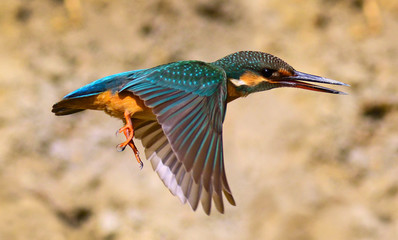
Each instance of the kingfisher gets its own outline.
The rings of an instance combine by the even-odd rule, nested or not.
[[[179,198],[182,203],[188,203],[195,212],[200,202],[205,213],[210,215],[212,202],[220,213],[224,213],[224,199],[235,206],[235,201],[227,181],[224,163],[222,126],[225,118],[227,103],[253,93],[283,87],[290,87],[335,94],[346,94],[340,91],[313,84],[318,83],[350,86],[338,81],[298,71],[281,59],[270,54],[256,51],[239,51],[211,63],[195,60],[174,62],[146,69],[129,71],[101,78],[68,94],[60,101],[53,105],[52,112],[59,116],[73,114],[87,109],[104,111],[111,116],[122,119],[125,125],[117,131],[124,134],[126,140],[116,146],[122,152],[127,146],[131,147],[137,161],[142,169],[143,164],[133,138],[141,140],[147,159],[171,193]]]

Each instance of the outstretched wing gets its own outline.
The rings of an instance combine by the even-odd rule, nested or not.
[[[141,98],[147,106],[152,108],[157,118],[157,122],[135,120],[136,137],[141,138],[146,151],[147,158],[151,160],[153,166],[167,187],[184,202],[188,201],[195,211],[200,199],[205,212],[209,215],[211,208],[211,200],[213,199],[217,208],[220,212],[224,211],[222,191],[231,204],[235,204],[226,179],[223,158],[222,133],[222,124],[225,116],[226,98],[226,77],[223,70],[208,64],[196,61],[185,61],[161,66],[151,70],[140,78],[130,82],[123,87],[121,91],[130,91]]]

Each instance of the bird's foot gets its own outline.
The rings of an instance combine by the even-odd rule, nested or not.
[[[136,146],[135,145],[134,141],[131,139],[125,146],[125,142],[122,143],[117,145],[116,147],[119,152],[124,151],[127,145],[130,146],[134,153],[136,159],[140,166],[139,166],[141,170],[143,167],[143,163],[141,159],[140,160],[139,152]]]
[[[125,126],[119,129],[116,134],[119,133],[124,133],[125,137],[126,137],[126,141],[117,145],[117,150],[120,151],[124,151],[124,150],[126,147],[132,140],[134,136],[134,131],[131,118],[129,112],[127,111],[125,111],[124,115],[126,123]]]
[[[139,152],[134,143],[132,139],[131,141],[128,145],[132,148],[133,151],[135,156],[141,170],[143,167],[143,163],[141,159],[140,160]]]
[[[122,133],[125,135],[126,139],[127,140],[122,143],[118,144],[116,147],[118,151],[124,151],[128,144],[128,146],[130,146],[134,153],[137,161],[139,164],[141,170],[143,167],[143,163],[140,158],[139,155],[139,153],[134,143],[133,139],[134,135],[134,131],[131,119],[129,113],[126,111],[124,115],[126,120],[126,125],[118,130],[117,133]]]
[[[123,151],[127,145],[131,142],[134,136],[134,131],[132,125],[130,125],[126,124],[126,125],[118,130],[118,133],[124,133],[125,137],[126,137],[126,141],[123,142],[117,145],[118,152],[119,151]]]

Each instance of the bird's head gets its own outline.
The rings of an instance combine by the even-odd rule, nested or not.
[[[270,54],[260,52],[246,51],[242,51],[227,56],[213,63],[214,64],[224,69],[231,84],[235,89],[243,95],[247,95],[254,92],[258,92],[280,87],[290,87],[299,88],[316,91],[337,94],[345,94],[345,93],[332,89],[309,83],[311,82],[349,86],[347,84],[334,80],[325,78],[318,76],[305,73],[298,71],[281,59]]]

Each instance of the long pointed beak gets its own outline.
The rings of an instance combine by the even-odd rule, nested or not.
[[[282,86],[300,88],[309,90],[329,93],[336,94],[341,94],[346,95],[346,93],[332,89],[317,85],[312,84],[306,82],[312,82],[337,85],[350,86],[350,85],[334,80],[314,75],[301,72],[295,70],[294,75],[290,76],[283,77],[279,80],[278,78],[277,83],[284,85]]]

